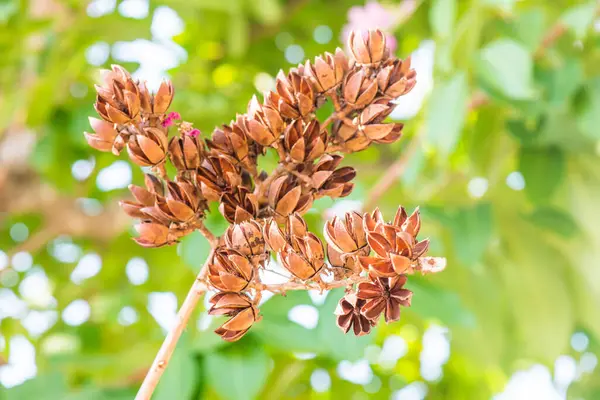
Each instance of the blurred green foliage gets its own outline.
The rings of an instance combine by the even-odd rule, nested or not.
[[[430,398],[480,399],[501,391],[512,372],[537,362],[552,366],[558,355],[581,356],[569,346],[572,333],[584,332],[590,339],[588,351],[598,353],[600,336],[600,154],[600,36],[597,31],[596,2],[577,0],[416,0],[414,13],[392,31],[398,42],[397,55],[404,58],[430,38],[435,42],[434,84],[418,114],[406,121],[405,136],[397,145],[375,147],[345,159],[359,171],[352,200],[364,201],[384,170],[398,158],[412,139],[424,141],[409,161],[403,176],[378,202],[388,218],[399,204],[422,207],[425,236],[432,238],[432,254],[448,257],[448,270],[426,280],[412,276],[408,286],[415,294],[400,323],[381,326],[367,338],[341,335],[331,314],[341,293],[329,293],[323,304],[315,304],[320,316],[313,330],[291,322],[287,315],[295,305],[314,304],[306,292],[273,297],[262,306],[263,318],[241,342],[229,346],[193,322],[184,336],[154,398],[169,399],[386,398],[409,382],[423,380],[419,373],[420,336],[431,323],[449,327],[451,354],[441,379],[428,383]],[[270,82],[280,68],[290,68],[290,45],[299,45],[307,58],[336,48],[349,8],[363,2],[347,0],[167,0],[150,2],[147,16],[137,19],[121,15],[113,1],[0,0],[0,144],[21,131],[35,135],[35,144],[23,168],[41,179],[35,186],[46,185],[69,198],[95,199],[106,208],[128,195],[126,189],[99,190],[97,174],[114,162],[113,156],[88,149],[82,134],[93,111],[93,86],[100,74],[86,59],[90,46],[102,42],[114,47],[110,56],[101,60],[103,68],[116,62],[133,71],[139,66],[115,50],[117,43],[143,38],[186,52],[168,71],[177,91],[173,107],[206,134],[244,110],[251,96]],[[202,235],[190,235],[177,247],[144,251],[132,242],[127,228],[106,239],[83,233],[69,238],[84,254],[97,253],[103,258],[100,274],[77,285],[69,278],[78,260],[60,261],[46,244],[55,238],[45,236],[32,251],[33,260],[48,276],[60,319],[42,335],[30,335],[17,317],[0,319],[2,359],[9,359],[11,336],[24,335],[35,345],[38,375],[23,385],[0,391],[0,399],[131,399],[165,335],[147,309],[149,292],[175,292],[180,305],[209,249]],[[357,385],[340,378],[336,372],[339,361],[362,359],[391,335],[400,335],[408,344],[408,353],[391,365],[370,364],[379,385]],[[27,210],[0,209],[0,248],[9,255],[19,245],[10,232],[16,222],[26,223],[31,240],[44,230],[46,213],[39,207]],[[177,12],[185,27],[170,40],[155,34],[161,23],[151,16],[164,5]],[[89,321],[70,327],[59,315],[75,299],[85,299],[92,307]],[[569,389],[574,398],[600,398],[599,377],[584,373]],[[141,285],[131,285],[124,270],[127,262],[140,256],[149,264],[149,279]],[[328,371],[332,381],[330,390],[320,394],[311,389],[310,376],[317,367]],[[323,199],[307,217],[314,231],[321,232],[324,214],[335,203]],[[93,173],[80,182],[71,175],[75,161],[94,159]],[[18,284],[9,282],[10,266],[0,267],[0,286],[22,297]],[[128,326],[120,325],[118,315],[125,306],[134,307],[140,319]],[[312,37],[318,26],[329,26],[334,36],[327,44]],[[227,226],[217,212],[210,213],[208,225],[219,233]],[[112,4],[104,16],[88,16],[99,3]],[[561,32],[544,47],[544,42],[557,26]],[[133,180],[140,183],[143,172],[134,167]],[[21,175],[3,164],[0,173]],[[472,107],[473,96],[483,96],[483,103]],[[399,1],[381,2],[399,11]],[[27,278],[28,271],[17,271],[17,281]],[[273,159],[265,158],[264,168],[271,168]]]

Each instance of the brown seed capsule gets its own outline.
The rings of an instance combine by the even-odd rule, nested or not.
[[[151,128],[145,128],[130,136],[127,146],[128,153],[132,161],[138,165],[143,166],[157,166],[165,161],[168,145],[166,132],[162,129],[149,127]]]
[[[327,154],[322,157],[314,167],[314,171],[312,175],[312,186],[316,189],[315,196],[318,198],[324,196],[329,196],[333,198],[344,197],[350,194],[353,188],[354,184],[350,182],[356,175],[356,171],[351,167],[343,167],[336,169],[343,158],[341,155],[331,155]]]
[[[366,301],[361,311],[364,316],[371,320],[377,320],[383,312],[386,323],[399,320],[400,316],[400,306],[408,307],[411,303],[412,291],[402,288],[408,279],[404,274],[393,278],[374,278],[372,282],[363,282],[359,283],[356,294],[357,298],[361,299]]]
[[[139,244],[144,247],[161,247],[175,243],[177,238],[171,233],[168,227],[162,224],[150,222],[144,222],[135,226],[139,236],[133,239]]]
[[[307,60],[303,68],[299,68],[298,71],[308,77],[313,84],[317,92],[322,93],[326,92],[340,85],[349,67],[348,59],[341,49],[337,48],[334,56],[327,52],[322,56],[316,57],[313,63]]]
[[[166,197],[158,197],[154,206],[141,208],[141,211],[158,221],[171,224],[189,224],[195,226],[197,221],[204,217],[204,213],[207,208],[206,201],[202,195],[201,191],[193,184],[184,180],[180,180],[175,182],[171,181],[167,183],[167,193]]]
[[[158,198],[162,198],[164,195],[164,188],[162,183],[156,176],[149,174],[145,174],[145,184],[146,188],[134,185],[129,185],[129,189],[137,202],[127,201],[122,201],[119,203],[125,212],[125,213],[134,218],[139,218],[143,220],[153,219],[150,215],[145,214],[142,210],[145,207],[153,207]]]
[[[353,57],[357,64],[372,66],[378,66],[383,61],[389,57],[389,51],[386,47],[386,39],[385,35],[381,30],[377,29],[378,30],[360,31],[352,31],[348,38],[348,45]]]
[[[279,223],[283,223],[288,215],[297,212],[302,215],[309,210],[312,205],[313,197],[311,193],[303,193],[302,187],[292,175],[283,175],[273,181],[272,185],[268,189],[268,199],[269,205],[274,212],[274,217]]]
[[[283,231],[274,219],[267,220],[263,228],[264,238],[267,245],[270,249],[276,252],[280,252],[288,246],[294,247],[296,242],[295,242],[294,238],[307,236],[308,232],[307,224],[304,219],[297,213],[289,214],[285,219],[285,226]]]
[[[386,96],[390,98],[396,98],[410,92],[416,84],[416,71],[410,68],[411,62],[411,58],[409,57],[404,60],[397,59],[390,63],[386,63],[384,67],[377,73],[377,79],[379,90]]]
[[[278,110],[284,119],[294,119],[303,118],[315,110],[315,98],[312,86],[307,78],[295,71],[290,72],[287,76],[281,71],[277,74],[276,85],[276,92],[268,92],[265,96],[265,103]]]
[[[204,144],[200,138],[198,137],[187,135],[180,136],[174,136],[169,143],[169,158],[178,171],[195,170],[199,168],[205,156]]]
[[[101,117],[106,121],[117,124],[126,124],[138,119],[141,105],[140,95],[138,87],[128,72],[118,65],[111,65],[112,70],[104,71],[103,79],[104,85],[96,85],[97,97],[94,107]]]
[[[377,93],[378,87],[376,79],[367,77],[367,76],[364,70],[359,69],[347,75],[343,87],[343,95],[346,102],[350,105],[357,109],[362,108],[373,101]]]
[[[291,160],[297,163],[302,163],[312,161],[323,155],[325,151],[327,139],[327,130],[321,130],[318,120],[313,120],[306,124],[301,118],[288,125],[284,134],[284,148]]]
[[[248,284],[252,281],[255,272],[254,267],[250,261],[241,253],[233,249],[219,248],[214,254],[208,266],[208,273],[207,277],[210,284],[219,290],[227,292],[240,292],[247,288]]]
[[[242,177],[239,170],[235,165],[235,160],[228,156],[224,155],[208,155],[202,162],[200,167],[197,172],[197,179],[201,186],[202,191],[205,197],[210,201],[218,201],[224,193],[229,192],[242,184]]]
[[[216,294],[210,299],[211,307],[208,314],[215,316],[224,315],[231,317],[230,319],[214,331],[226,341],[233,342],[239,340],[258,319],[258,311],[251,300],[247,295],[240,293],[221,292]]]
[[[163,81],[159,87],[158,91],[154,95],[150,93],[145,83],[141,81],[138,85],[140,94],[141,106],[143,112],[148,115],[153,116],[159,116],[166,113],[171,103],[174,96],[174,89],[170,81]]]
[[[280,260],[283,266],[291,273],[298,278],[305,281],[311,279],[318,278],[317,275],[321,270],[324,265],[324,251],[323,246],[319,238],[309,231],[307,234],[301,237],[295,236],[292,237],[292,245],[286,247],[279,252]]]
[[[355,336],[362,336],[370,333],[371,329],[375,324],[374,322],[366,317],[361,312],[361,308],[365,305],[365,300],[358,299],[354,293],[348,293],[340,300],[334,313],[337,317],[337,325],[345,334],[352,328]]]
[[[224,154],[230,157],[250,170],[255,170],[257,153],[253,141],[247,137],[247,133],[244,130],[244,117],[238,115],[235,122],[232,121],[229,125],[224,125],[220,128],[215,128],[212,134],[211,139],[206,141],[209,148],[216,154]]]
[[[359,272],[358,256],[364,256],[368,255],[370,251],[363,226],[363,217],[356,212],[350,212],[345,214],[344,218],[333,217],[334,219],[326,222],[324,229],[324,236],[328,244],[328,257],[331,264],[335,267],[344,267],[353,271]]]
[[[417,223],[420,228],[420,220],[416,212],[411,217],[411,222],[407,222],[408,218],[404,222],[401,208],[397,214],[394,224],[386,224],[383,219],[378,209],[371,214],[364,214],[364,224],[367,235],[367,240],[375,256],[358,257],[362,267],[374,275],[381,277],[393,277],[400,274],[412,273],[419,267],[418,258],[422,256],[427,252],[429,245],[429,239],[417,242],[413,233],[417,231]],[[398,226],[401,221],[402,225]]]
[[[253,96],[248,106],[247,118],[243,127],[245,131],[252,139],[262,146],[268,147],[276,144],[284,130],[285,125],[278,110],[268,105],[260,104],[256,96]]]
[[[86,140],[90,146],[97,150],[105,152],[112,151],[115,155],[119,155],[124,146],[124,141],[122,140],[117,141],[119,134],[114,128],[114,124],[95,118],[90,117],[89,120],[91,126],[95,133],[84,132]]]
[[[259,210],[258,202],[256,196],[245,187],[241,186],[237,186],[232,189],[231,192],[225,193],[221,196],[219,209],[222,215],[231,223],[239,223],[256,217]]]
[[[246,257],[259,256],[263,255],[265,252],[265,242],[263,238],[262,227],[256,220],[252,219],[231,225],[226,231],[224,235],[225,242],[228,248],[236,250]]]

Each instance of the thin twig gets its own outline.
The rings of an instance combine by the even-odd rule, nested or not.
[[[219,239],[205,226],[203,222],[200,222],[200,223],[197,229],[201,232],[204,237],[208,240],[210,244],[213,249],[217,247],[219,242]]]
[[[153,363],[144,380],[134,400],[149,400],[166,368],[171,357],[176,347],[177,343],[191,316],[202,294],[206,292],[207,288],[204,282],[207,272],[208,263],[212,256],[214,249],[212,249],[207,260],[197,276],[180,309],[177,316],[177,322],[171,329],[156,356]]]

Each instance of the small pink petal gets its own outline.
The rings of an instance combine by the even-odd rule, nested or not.
[[[191,131],[187,132],[187,136],[188,135],[192,137],[196,137],[200,135],[200,130],[196,129],[192,129]]]
[[[171,112],[170,114],[169,112],[168,118],[176,120],[180,120],[181,119],[181,115],[177,112]]]
[[[169,117],[165,118],[161,125],[164,127],[169,127],[173,125],[174,124],[173,119]]]

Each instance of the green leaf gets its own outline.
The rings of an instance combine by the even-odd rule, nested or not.
[[[493,232],[492,209],[490,204],[481,203],[472,207],[458,210],[452,219],[452,223],[451,228],[453,232],[453,240],[456,253],[460,262],[470,266],[478,262],[482,257],[490,241]]]
[[[457,293],[447,291],[421,282],[421,279],[410,279],[407,288],[413,292],[413,301],[410,308],[405,309],[409,312],[413,312],[422,318],[427,319],[433,318],[438,320],[447,325],[458,325],[474,327],[475,323],[475,317],[468,311],[464,307]]]
[[[436,148],[443,154],[450,154],[454,149],[459,140],[464,123],[466,110],[466,106],[468,99],[468,87],[465,73],[459,72],[447,81],[440,84],[435,87],[431,96],[427,112],[427,141]]]
[[[207,381],[223,399],[240,400],[252,400],[259,394],[267,380],[269,359],[263,348],[250,340],[246,339],[234,346],[218,352],[210,353],[205,356],[204,363]]]
[[[185,332],[180,339],[173,355],[164,374],[161,379],[152,398],[156,400],[183,399],[191,399],[196,389],[197,383],[200,377],[199,367],[190,348],[189,339]]]
[[[552,207],[543,206],[543,207],[538,208],[532,213],[528,217],[535,225],[541,228],[545,231],[552,231],[563,237],[572,237],[576,235],[579,230],[577,225],[573,218],[570,215],[563,211]]]
[[[183,238],[178,246],[178,253],[186,264],[195,272],[199,271],[210,251],[210,245],[206,238],[198,231],[195,231]]]
[[[533,85],[533,63],[531,53],[519,43],[509,39],[499,39],[487,45],[480,53],[477,69],[481,79],[488,85],[505,96],[512,99],[521,100],[534,98],[535,92]]]
[[[446,39],[450,37],[453,31],[454,24],[456,17],[456,0],[434,0],[429,11],[429,17],[430,25],[434,35],[442,39]]]
[[[544,9],[539,8],[535,8],[517,14],[515,19],[510,22],[506,27],[506,36],[510,36],[514,37],[524,44],[529,51],[535,51],[541,42],[546,29]]]
[[[582,39],[585,36],[595,17],[596,11],[596,1],[589,1],[589,2],[572,7],[565,11],[562,15],[560,19],[573,33],[578,39]]]
[[[523,175],[526,183],[525,191],[531,200],[537,203],[544,203],[549,201],[552,195],[560,184],[565,174],[565,164],[564,155],[562,151],[556,147],[540,148],[522,147],[520,155],[519,169]]]
[[[577,125],[585,135],[593,139],[600,139],[600,129],[597,128],[600,126],[600,77],[586,83],[587,101],[582,106],[578,116],[577,117]]]
[[[50,374],[36,377],[18,386],[5,391],[5,400],[41,399],[46,400],[60,400],[64,399],[67,389],[67,384],[64,376],[60,372],[55,372]]]

